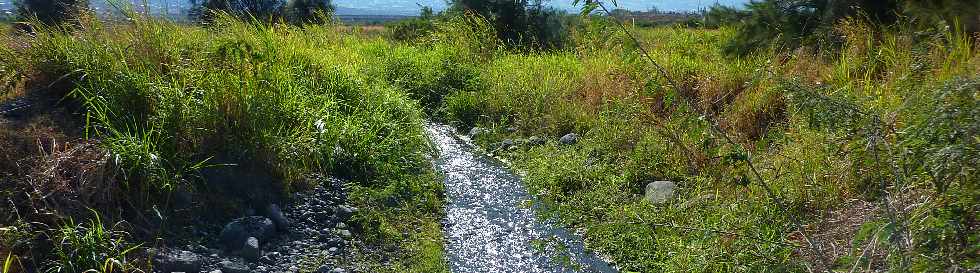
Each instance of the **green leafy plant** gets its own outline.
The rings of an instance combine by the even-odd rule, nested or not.
[[[99,272],[128,272],[135,268],[128,256],[130,252],[141,246],[137,244],[132,244],[127,241],[129,237],[128,233],[118,229],[118,224],[111,227],[105,226],[97,212],[92,210],[93,216],[87,223],[77,224],[71,219],[62,224],[60,228],[51,232],[50,236],[54,245],[53,253],[54,257],[47,266],[46,272],[88,272],[93,269]]]

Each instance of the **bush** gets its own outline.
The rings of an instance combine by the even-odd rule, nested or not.
[[[560,48],[565,45],[567,38],[567,31],[563,12],[544,6],[540,0],[531,1],[527,0],[454,0],[450,8],[451,12],[459,13],[465,11],[473,12],[489,20],[496,31],[499,38],[507,44],[511,46],[535,48]]]
[[[329,21],[328,19],[334,11],[335,7],[332,5],[331,0],[291,0],[285,8],[287,10],[285,15],[291,23],[299,25],[310,24],[321,24]]]
[[[248,21],[253,19],[265,23],[270,23],[282,20],[298,25],[311,24],[321,24],[327,22],[335,8],[330,0],[204,0],[200,3],[192,2],[193,8],[190,15],[200,21],[209,22],[215,20],[223,12]]]
[[[866,0],[830,1],[822,0],[765,0],[760,2],[750,2],[747,6],[743,21],[739,26],[738,35],[725,49],[727,53],[741,55],[745,55],[767,47],[772,44],[789,49],[794,49],[802,45],[817,44],[822,41],[827,41],[826,34],[830,33],[832,26],[839,20],[850,16],[861,15],[876,23],[888,24],[897,20],[898,0],[888,0],[884,1]],[[732,11],[723,11],[719,9],[719,13],[729,13]]]
[[[76,17],[80,12],[88,7],[88,0],[22,0],[15,2],[17,6],[17,12],[21,20],[28,20],[35,18],[44,23],[50,24],[62,22]]]
[[[718,28],[724,26],[736,25],[740,23],[750,15],[749,12],[732,7],[720,5],[713,5],[704,15],[704,22],[703,26],[707,28]]]
[[[394,40],[405,42],[413,42],[427,36],[437,29],[434,20],[436,19],[431,8],[429,7],[423,7],[420,17],[396,22],[388,25],[391,30],[391,35]]]

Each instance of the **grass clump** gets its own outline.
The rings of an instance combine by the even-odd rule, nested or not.
[[[129,272],[135,269],[127,257],[131,252],[139,247],[128,242],[128,234],[113,227],[106,227],[97,213],[93,212],[95,214],[89,222],[76,225],[73,220],[69,220],[65,223],[51,235],[54,246],[54,252],[56,259],[51,260],[45,272],[84,272],[90,270],[95,270],[99,272]]]

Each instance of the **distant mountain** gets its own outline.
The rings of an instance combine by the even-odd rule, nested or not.
[[[337,8],[337,15],[419,15],[420,6],[428,6],[437,11],[445,10],[446,6],[446,0],[332,0]],[[750,0],[617,0],[618,8],[636,11],[646,11],[655,8],[662,11],[691,12],[717,4],[740,7]],[[572,6],[573,0],[551,0],[546,2],[551,7],[572,12],[578,11],[580,7]]]
[[[392,14],[388,11],[378,10],[366,8],[356,8],[341,6],[336,6],[335,15],[353,15],[357,16],[362,15],[402,15],[404,14],[396,13]]]

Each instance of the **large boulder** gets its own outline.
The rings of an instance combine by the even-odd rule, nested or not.
[[[579,139],[579,135],[578,135],[574,133],[570,133],[563,136],[559,139],[559,143],[563,144],[564,145],[572,145],[577,143]]]
[[[655,204],[661,204],[666,202],[670,200],[673,196],[674,192],[676,189],[676,184],[670,181],[656,181],[648,184],[645,189],[645,194],[644,199]]]
[[[155,254],[152,261],[154,272],[198,272],[202,269],[203,259],[198,254],[188,251],[163,250]]]
[[[229,250],[238,250],[242,248],[249,237],[254,237],[259,240],[264,241],[275,235],[275,224],[269,218],[258,216],[251,216],[236,219],[226,225],[223,229],[220,234],[221,243]]]

